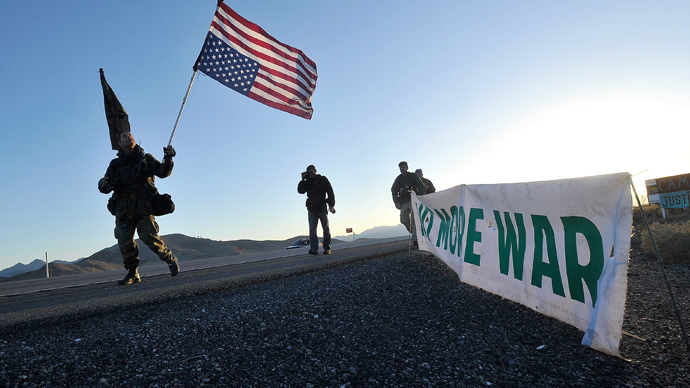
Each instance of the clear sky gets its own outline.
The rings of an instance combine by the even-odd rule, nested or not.
[[[389,192],[401,160],[407,160],[411,169],[421,168],[440,190],[463,184],[523,182],[577,177],[627,171],[634,175],[638,192],[645,193],[644,180],[690,172],[690,34],[688,1],[399,1],[226,1],[233,9],[283,42],[302,50],[317,64],[319,77],[313,98],[314,116],[310,121],[268,107],[243,96],[200,74],[193,86],[173,142],[178,154],[172,177],[157,181],[158,190],[172,194],[177,206],[174,214],[158,218],[162,235],[176,233],[225,241],[239,239],[270,240],[289,238],[308,233],[305,197],[295,191],[302,172],[310,163],[330,179],[335,191],[337,214],[330,216],[332,235],[344,235],[347,227],[358,233],[375,226],[398,224],[398,215]],[[0,111],[0,269],[37,259],[76,260],[113,245],[114,218],[106,209],[107,197],[96,188],[115,152],[110,147],[98,69],[103,67],[108,81],[129,114],[133,135],[146,151],[161,159],[216,7],[216,0],[124,1],[0,1]]]

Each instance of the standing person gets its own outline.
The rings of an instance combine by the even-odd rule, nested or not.
[[[430,194],[435,192],[436,191],[434,186],[432,182],[428,179],[424,178],[422,169],[417,169],[416,168],[415,173],[422,181],[426,189],[426,194]]]
[[[107,194],[114,191],[113,197],[109,200],[108,207],[116,218],[115,236],[124,261],[124,267],[128,270],[127,275],[117,284],[126,285],[141,282],[138,267],[140,262],[139,255],[139,248],[133,237],[136,229],[140,238],[160,259],[168,264],[171,276],[176,276],[179,271],[178,260],[167,247],[164,242],[158,235],[159,227],[155,220],[151,203],[154,196],[158,191],[154,185],[155,177],[165,178],[171,175],[173,167],[172,158],[177,154],[171,145],[164,147],[164,156],[162,164],[150,154],[146,153],[135,141],[130,132],[121,132],[116,136],[119,146],[118,157],[111,161],[104,176],[98,183],[98,188],[101,193]]]
[[[328,179],[324,176],[317,174],[317,168],[313,165],[309,165],[305,172],[301,173],[302,180],[298,184],[298,193],[302,194],[307,193],[306,207],[308,211],[309,233],[311,249],[310,248],[309,253],[314,255],[318,254],[318,248],[319,242],[316,229],[320,220],[323,231],[323,243],[324,255],[331,254],[331,237],[328,218],[328,211],[335,214],[335,196],[331,185]]]
[[[414,244],[417,244],[417,238],[414,220],[412,216],[411,193],[413,189],[417,195],[426,195],[426,189],[424,184],[416,174],[408,172],[408,165],[406,161],[399,162],[400,175],[395,180],[391,188],[393,200],[397,209],[400,209],[400,221],[407,228],[408,232],[412,234]]]

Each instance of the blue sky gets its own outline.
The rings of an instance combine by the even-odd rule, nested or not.
[[[636,175],[637,192],[644,192],[644,180],[690,172],[690,104],[690,29],[687,25],[690,1],[590,1],[568,2],[534,1],[269,1],[226,1],[233,9],[283,42],[302,50],[318,65],[319,78],[313,98],[314,116],[309,121],[259,104],[200,74],[193,86],[173,143],[178,153],[172,177],[156,181],[160,191],[170,193],[178,206],[174,214],[158,218],[162,234],[179,233],[218,240],[252,239],[263,240],[285,239],[308,233],[304,197],[295,191],[301,173],[310,163],[329,178],[335,189],[337,214],[330,216],[333,235],[344,235],[346,227],[358,232],[379,225],[396,225],[399,217],[389,194],[401,160],[408,160],[411,169],[422,168],[439,190],[462,184],[503,183],[558,179],[627,171]],[[0,2],[0,118],[3,140],[0,144],[0,269],[48,255],[50,260],[75,260],[114,244],[114,218],[106,211],[107,196],[98,192],[96,185],[115,153],[110,148],[98,71],[100,67],[128,113],[134,136],[145,149],[160,159],[167,143],[199,53],[215,11],[216,1],[125,1]]]

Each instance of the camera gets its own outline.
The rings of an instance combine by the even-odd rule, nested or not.
[[[305,178],[309,177],[309,173],[310,172],[306,171],[301,173],[301,178],[303,179],[307,179]]]

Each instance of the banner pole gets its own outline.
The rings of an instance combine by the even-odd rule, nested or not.
[[[669,292],[672,303],[678,319],[684,341],[689,353],[690,351],[690,345],[681,316],[665,271],[664,265],[662,261],[654,239],[648,222],[634,185],[631,179],[631,184],[634,193],[644,221],[650,236],[651,242],[655,252],[666,284]]]
[[[408,234],[408,253],[411,252],[412,240],[412,234],[411,230]],[[410,212],[408,216],[409,216],[409,221],[410,229],[412,229],[412,212]]]
[[[174,137],[181,115],[186,103],[189,94],[195,78],[197,74],[197,70],[195,69],[192,76],[187,90],[182,102],[182,104],[179,112],[172,132],[169,141],[168,146],[170,146]]]

